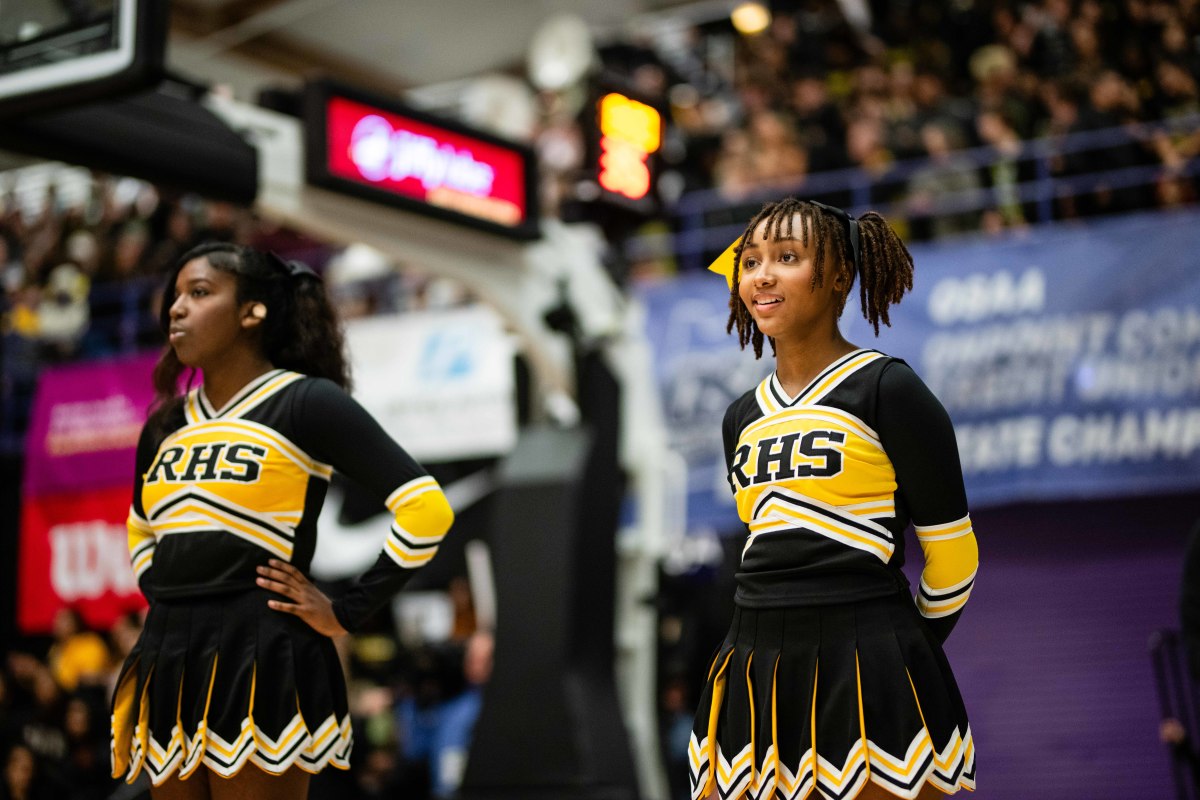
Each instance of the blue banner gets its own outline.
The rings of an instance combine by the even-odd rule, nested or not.
[[[724,333],[729,301],[724,279],[711,273],[689,276],[642,290],[639,297],[646,306],[647,334],[653,349],[669,446],[681,456],[687,467],[687,530],[706,528],[718,531],[739,524],[726,476],[720,425],[727,406],[749,388],[754,386],[774,368],[773,358],[754,359],[753,353],[740,351],[735,336]]]
[[[856,286],[841,325],[850,341],[906,359],[942,401],[955,423],[970,502],[976,507],[1022,501],[1141,495],[1200,489],[1200,216],[1195,210],[1137,215],[1043,228],[1002,239],[974,239],[914,246],[915,288],[891,314],[893,326],[876,339],[858,311]],[[672,444],[688,463],[688,528],[735,525],[721,450],[720,423],[725,407],[774,367],[769,354],[757,362],[724,332],[729,300],[721,279],[706,272],[642,291]]]

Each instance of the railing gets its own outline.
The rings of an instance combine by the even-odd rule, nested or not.
[[[953,151],[947,158],[949,169],[980,172],[1003,163],[1015,164],[1033,177],[1004,186],[1002,198],[996,186],[937,194],[930,209],[917,209],[911,201],[908,185],[915,175],[937,163],[926,157],[891,162],[882,173],[874,174],[858,167],[813,173],[793,184],[733,196],[716,188],[686,194],[667,212],[677,232],[632,237],[624,247],[629,261],[676,256],[681,270],[701,269],[742,233],[746,221],[764,202],[791,195],[815,199],[843,206],[856,215],[873,209],[895,220],[933,220],[952,215],[979,212],[1012,203],[1022,206],[1028,224],[1046,223],[1059,217],[1055,204],[1070,198],[1085,198],[1093,194],[1151,187],[1164,178],[1185,178],[1200,175],[1200,159],[1192,158],[1176,170],[1155,162],[1070,174],[1052,168],[1056,160],[1087,153],[1100,153],[1133,146],[1149,161],[1159,160],[1148,148],[1155,135],[1188,135],[1200,130],[1200,114],[1167,120],[1026,140],[1012,156],[988,146]]]

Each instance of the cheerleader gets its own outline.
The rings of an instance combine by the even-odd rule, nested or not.
[[[331,639],[352,631],[434,555],[454,516],[438,484],[347,393],[349,378],[340,328],[318,275],[300,263],[231,244],[204,244],[183,255],[167,283],[160,322],[169,342],[154,371],[157,403],[140,436],[128,529],[132,566],[150,606],[143,633],[124,664],[114,695],[112,713],[112,773],[131,782],[145,769],[155,800],[183,798],[303,798],[311,775],[328,767],[348,769],[352,738],[344,677]],[[316,542],[316,522],[334,469],[376,493],[396,517],[377,561],[343,596],[330,600],[306,578]],[[203,372],[203,384],[181,394],[179,388],[184,369]]]
[[[974,787],[975,755],[967,714],[942,647],[971,591],[978,560],[953,429],[941,404],[904,361],[849,343],[837,323],[856,279],[864,317],[875,327],[889,323],[888,311],[912,286],[912,257],[883,217],[871,211],[859,219],[825,204],[789,199],[766,205],[712,269],[726,274],[730,287],[730,330],[760,358],[768,340],[777,360],[775,372],[730,405],[722,423],[729,481],[748,533],[741,556],[733,622],[708,671],[689,746],[692,799],[931,798]],[[924,555],[924,569],[915,596],[902,572],[905,530],[912,522]]]

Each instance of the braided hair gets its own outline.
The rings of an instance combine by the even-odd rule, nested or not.
[[[203,257],[216,269],[232,274],[237,280],[237,303],[256,301],[263,303],[270,312],[261,324],[263,355],[276,367],[331,380],[348,391],[351,384],[349,366],[345,356],[343,331],[320,278],[307,267],[296,262],[285,262],[277,256],[231,243],[210,242],[196,246],[181,256],[167,278],[160,314],[160,324],[165,334],[170,325],[170,309],[176,297],[175,285],[179,272],[192,260]],[[185,367],[169,343],[155,366],[153,380],[156,395],[150,419],[161,431],[170,415],[180,407],[183,399],[179,392],[179,380]],[[189,376],[189,386],[196,373],[194,369]]]
[[[752,345],[756,358],[761,358],[765,338],[740,297],[739,286],[743,250],[759,226],[765,222],[763,239],[797,238],[805,248],[814,247],[812,288],[825,285],[827,244],[833,249],[831,268],[844,278],[845,290],[838,299],[837,314],[841,314],[858,272],[860,301],[863,314],[878,336],[880,323],[890,326],[888,307],[899,302],[905,293],[912,288],[913,260],[903,242],[883,217],[876,212],[868,212],[857,219],[861,240],[861,254],[857,271],[851,257],[847,228],[842,219],[826,207],[793,198],[786,199],[766,204],[749,222],[735,251],[727,334],[736,327],[740,346]],[[798,219],[800,227],[799,237],[793,230]]]

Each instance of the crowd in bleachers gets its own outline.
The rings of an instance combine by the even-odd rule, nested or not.
[[[98,176],[83,177],[84,190],[73,184],[73,197],[62,197],[53,181],[34,203],[17,195],[17,172],[7,184],[0,175],[0,360],[4,364],[0,392],[0,450],[18,449],[38,372],[43,365],[132,353],[162,345],[158,314],[164,278],[179,256],[195,245],[207,240],[233,241],[302,260],[324,274],[342,319],[377,313],[458,305],[470,299],[459,284],[397,268],[377,253],[361,247],[339,248],[317,242],[291,229],[261,218],[249,209],[188,194],[166,193],[142,181]]]
[[[1192,0],[1006,0],[863,2],[830,0],[776,0],[770,27],[750,37],[727,34],[733,47],[713,47],[714,35],[695,35],[630,57],[625,47],[613,49],[608,61],[645,95],[661,97],[676,130],[662,151],[663,168],[676,191],[716,188],[715,204],[735,207],[735,215],[714,214],[713,224],[744,215],[743,199],[783,193],[823,193],[826,186],[809,183],[814,174],[843,169],[861,170],[868,191],[829,197],[839,204],[885,206],[910,238],[928,238],[968,230],[994,231],[1041,221],[1195,202],[1198,193],[1193,163],[1200,149],[1200,5]],[[1126,176],[1114,174],[1060,188],[1044,210],[1016,193],[1044,167],[1048,177],[1065,179],[1140,165],[1151,170],[1123,186]],[[1060,144],[1071,134],[1113,130],[1111,139]],[[1035,151],[1021,145],[1037,138],[1049,146]]]
[[[141,181],[97,178],[77,197],[62,198],[56,183],[48,183],[44,196],[32,203],[18,195],[15,173],[0,196],[0,284],[3,290],[2,320],[6,433],[17,436],[23,431],[33,385],[41,365],[77,359],[99,358],[159,345],[162,340],[157,327],[157,301],[164,275],[177,257],[198,241],[213,238],[253,243],[270,242],[273,230],[255,222],[249,214],[226,203],[202,201],[189,195],[165,196]],[[291,245],[295,240],[290,236],[280,245]]]
[[[310,797],[349,800],[389,797],[440,798],[451,796],[461,780],[470,734],[481,703],[481,691],[491,672],[492,634],[476,626],[463,579],[455,579],[448,594],[456,608],[450,629],[426,638],[398,635],[383,615],[364,633],[337,640],[347,674],[356,744],[350,774],[331,769],[314,780]],[[144,772],[131,787],[109,777],[109,702],[121,665],[141,633],[142,614],[124,613],[103,633],[88,628],[74,609],[66,608],[56,616],[52,637],[29,639],[8,649],[0,663],[0,800],[144,800],[149,784]]]
[[[908,238],[926,238],[982,228],[993,232],[1042,220],[1188,203],[1197,200],[1196,158],[1200,150],[1200,4],[1194,0],[975,0],[947,5],[939,0],[857,3],[834,0],[776,0],[771,25],[758,35],[734,36],[726,23],[602,51],[609,72],[624,74],[635,91],[659,99],[671,113],[660,161],[668,199],[686,190],[716,189],[712,225],[742,219],[764,194],[803,192],[812,175],[847,168],[861,170],[871,186],[863,194],[824,196],[843,205],[884,205]],[[100,179],[83,201],[65,202],[51,183],[39,210],[18,201],[11,185],[0,187],[0,263],[5,331],[37,342],[10,352],[6,370],[21,373],[28,360],[102,356],[155,341],[151,276],[159,276],[190,244],[215,237],[279,249],[324,266],[335,251],[235,207],[182,194],[166,194],[138,181]],[[548,192],[566,192],[582,159],[582,133],[563,123],[571,106],[562,102],[547,104],[538,144]],[[1027,142],[1108,129],[1127,131],[1125,139],[1034,153]],[[1021,186],[1039,176],[1039,168],[1059,178],[1084,177],[1084,181],[1039,207]],[[1125,186],[1119,176],[1088,181],[1086,175],[1142,166],[1152,171]],[[365,309],[350,295],[346,310],[361,314]]]
[[[40,203],[23,202],[13,185],[20,177],[15,172],[0,200],[0,279],[6,296],[7,330],[40,340],[42,358],[102,357],[158,343],[153,302],[165,274],[185,250],[205,240],[231,241],[316,260],[321,268],[333,251],[287,229],[264,222],[249,211],[224,202],[208,201],[186,194],[166,194],[141,181],[98,176],[89,182],[84,197],[61,198],[56,184],[50,182]],[[123,327],[112,323],[126,303],[142,313]]]
[[[116,675],[116,668],[135,643],[142,624],[137,613],[119,617],[105,637],[86,628],[75,609],[62,609],[55,618],[52,638],[44,653],[23,649],[10,649],[0,667],[0,751],[3,755],[3,772],[0,781],[0,798],[28,800],[59,798],[66,800],[102,800],[110,795],[113,784],[108,777],[108,701]]]

